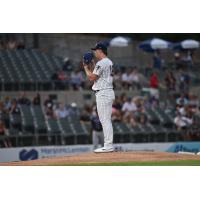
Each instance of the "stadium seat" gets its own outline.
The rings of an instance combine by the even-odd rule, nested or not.
[[[33,116],[35,128],[35,132],[39,134],[46,134],[47,132],[47,127],[45,119],[41,106],[35,105],[34,104],[31,108],[31,109]]]
[[[22,131],[22,119],[20,114],[10,114],[10,128],[13,128],[19,130],[17,131]]]
[[[151,122],[149,123],[155,124],[159,124],[160,122],[159,118],[153,109],[149,108],[147,109],[146,110],[146,114],[148,118],[148,120]]]
[[[31,133],[31,134],[35,133],[35,126],[33,116],[31,110],[31,106],[27,105],[20,105],[21,112],[22,118],[22,130],[24,134],[26,134]]]
[[[49,55],[39,51],[40,50],[33,49],[29,50],[25,49],[21,50],[11,50],[5,49],[7,50],[0,50],[0,79],[1,85],[0,89],[5,90],[11,91],[20,90],[50,90],[52,86],[51,80],[52,74],[62,69],[63,64],[63,60],[58,57]]]

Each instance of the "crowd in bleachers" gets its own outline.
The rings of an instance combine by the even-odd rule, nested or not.
[[[190,135],[192,135],[196,128],[200,127],[199,126],[200,120],[199,122],[200,116],[200,106],[199,101],[196,95],[192,95],[192,94],[187,95],[181,94],[181,96],[176,99],[176,115],[174,119],[174,122],[178,130],[182,131],[187,133],[187,137]],[[199,134],[198,132],[198,136],[199,138]]]
[[[63,69],[57,72],[53,73],[51,78],[55,85],[55,88],[60,89],[66,89],[78,90],[91,89],[92,84],[93,83],[88,81],[81,67],[77,67],[70,70]],[[138,89],[136,90],[142,89],[140,88],[148,82],[148,81],[141,72],[139,72],[137,67],[133,67],[127,67],[115,68],[115,70],[113,70],[113,80],[114,88],[119,90],[123,89],[127,90],[131,90]]]
[[[112,110],[112,120],[118,122],[120,121],[129,124],[133,127],[138,123],[143,124],[147,123],[148,119],[146,113],[146,109],[151,108],[155,108],[159,106],[159,99],[155,98],[155,96],[147,97],[139,96],[133,97],[129,97],[124,93],[119,96],[116,96],[116,97],[113,103]],[[91,106],[85,105],[85,106],[82,113],[81,118],[84,121],[88,121],[90,118],[91,113],[95,111],[96,109],[96,105],[95,103]]]
[[[166,104],[166,102],[162,102],[155,96],[139,96],[131,97],[122,93],[120,96],[116,96],[112,109],[112,117],[113,123],[123,123],[130,127],[135,128],[139,126],[144,126],[152,123],[149,113],[160,109],[169,117],[173,116],[171,122],[176,126],[177,131],[183,132],[186,140],[194,139],[198,139],[199,137],[200,110],[199,99],[194,95],[184,95],[178,96],[175,100],[175,104]],[[43,107],[44,116],[46,121],[51,120],[60,120],[65,119],[69,117],[75,116],[79,116],[81,121],[86,122],[90,122],[92,114],[96,111],[96,107],[95,102],[92,106],[90,105],[85,105],[84,108],[78,108],[76,104],[67,105],[58,102],[49,97],[42,103],[40,98],[40,94],[36,94],[32,100],[26,96],[26,95],[23,91],[18,99],[11,99],[7,97],[2,101],[0,103],[0,136],[8,135],[10,127],[10,122],[12,125],[12,120],[11,115],[20,116],[22,115],[22,109],[21,111],[23,105],[28,106],[38,105]],[[1,146],[7,147],[11,147],[13,145],[7,136],[2,142]],[[15,127],[20,126],[16,124]],[[162,119],[158,119],[159,122]]]
[[[172,122],[178,131],[182,131],[185,133],[188,140],[194,137],[199,137],[200,111],[199,98],[195,95],[190,93],[193,79],[190,68],[193,64],[192,55],[184,52],[180,57],[180,53],[174,53],[174,67],[168,68],[166,67],[166,63],[158,54],[153,56],[153,64],[147,69],[141,68],[136,66],[128,67],[114,67],[113,76],[113,81],[115,90],[136,90],[141,92],[144,88],[148,88],[149,95],[143,96],[137,96],[133,97],[124,94],[117,96],[113,104],[112,111],[112,118],[113,122],[121,122],[133,128],[151,123],[149,116],[149,112],[153,110],[160,109],[167,115],[172,112]],[[92,113],[96,111],[96,105],[94,104],[91,106],[87,105],[81,110],[81,114],[76,108],[78,106],[74,103],[71,105],[67,105],[57,102],[50,98],[46,99],[43,105],[39,94],[37,94],[32,100],[22,91],[20,98],[16,99],[5,98],[4,100],[0,102],[0,135],[7,135],[9,128],[9,120],[12,123],[8,116],[13,114],[17,115],[21,115],[21,105],[37,105],[42,106],[44,112],[45,120],[55,120],[64,119],[70,116],[76,115],[80,115],[80,120],[88,122],[90,121]],[[43,73],[44,77],[40,77],[41,80],[51,78],[54,87],[49,89],[62,90],[70,89],[79,91],[87,89],[91,90],[92,83],[87,80],[83,71],[80,66],[74,67],[67,58],[62,66],[57,57],[53,63],[51,56],[47,57],[39,52],[33,51],[30,55],[34,54],[39,56],[33,56],[32,61],[37,61],[36,64],[40,63],[37,78]],[[6,43],[0,42],[0,49],[24,49],[24,44],[15,40],[11,40]],[[8,147],[12,146],[11,142],[7,137],[0,146]],[[160,87],[165,90],[167,99],[160,99]],[[10,57],[8,57],[7,63],[10,67],[9,61]],[[30,56],[26,63],[30,64]],[[172,103],[166,101],[171,99]],[[46,65],[41,64],[42,60]],[[52,67],[57,63],[56,68]],[[30,65],[30,68],[34,66],[36,65]],[[48,74],[45,73],[48,68]],[[8,72],[4,69],[5,74]],[[12,65],[8,70],[12,69]],[[39,71],[40,67],[43,71]],[[34,67],[32,71],[35,71]],[[12,71],[14,75],[16,73]],[[28,57],[28,52],[26,52]]]
[[[18,49],[25,49],[25,45],[24,42],[19,40],[12,39],[7,41],[3,40],[0,40],[0,49],[11,49],[9,50]]]
[[[66,117],[78,114],[77,112],[76,114],[76,109],[72,109],[77,107],[76,103],[71,103],[73,104],[69,105],[62,103],[53,101],[53,99],[49,97],[44,102],[44,111],[47,119],[59,119],[66,118]]]

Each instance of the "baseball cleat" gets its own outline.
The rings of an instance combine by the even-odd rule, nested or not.
[[[112,147],[108,148],[102,147],[103,148],[99,148],[95,150],[94,149],[94,153],[107,153],[115,151],[114,150],[114,148]]]

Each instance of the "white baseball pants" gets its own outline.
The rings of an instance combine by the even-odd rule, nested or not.
[[[103,89],[105,90],[100,90],[100,91],[96,93],[97,113],[98,111],[99,118],[102,125],[104,136],[104,147],[111,147],[113,144],[113,129],[111,119],[112,112],[112,108],[113,100],[115,99],[115,95],[113,89]]]

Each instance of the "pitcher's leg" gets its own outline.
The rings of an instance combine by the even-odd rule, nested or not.
[[[113,101],[108,99],[104,99],[102,98],[97,100],[97,109],[99,117],[101,123],[103,128],[104,138],[104,146],[107,147],[111,147],[113,144],[113,129],[111,119],[112,109],[112,105]]]

